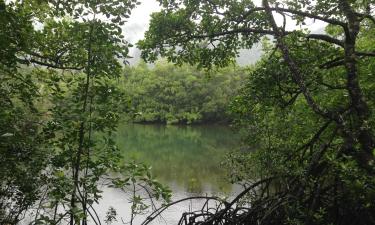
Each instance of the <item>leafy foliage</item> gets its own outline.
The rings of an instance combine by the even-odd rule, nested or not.
[[[35,212],[32,224],[57,224],[65,222],[71,224],[87,224],[89,220],[97,221],[93,204],[101,198],[100,182],[104,179],[111,179],[110,173],[117,172],[127,176],[141,176],[146,170],[125,170],[119,167],[119,151],[112,139],[112,135],[116,128],[120,114],[124,112],[124,96],[113,81],[121,75],[122,65],[119,60],[126,60],[129,45],[124,39],[121,28],[135,6],[139,4],[136,0],[122,1],[33,1],[0,1],[0,41],[2,49],[0,51],[0,103],[0,140],[1,168],[0,177],[2,181],[0,185],[0,224],[17,224],[27,210]],[[157,194],[167,201],[169,197],[169,191],[154,180],[146,184],[157,187],[149,192]],[[98,133],[101,138],[94,140],[93,136]]]
[[[177,64],[188,63],[208,68],[230,64],[241,48],[250,48],[263,37],[272,36],[272,42],[265,42],[265,56],[251,73],[242,92],[232,105],[236,120],[247,136],[248,152],[235,154],[227,160],[234,182],[243,182],[245,189],[230,202],[221,202],[222,207],[184,214],[181,219],[183,224],[375,224],[374,191],[374,156],[373,151],[375,147],[373,87],[374,59],[373,39],[368,38],[374,33],[374,1],[321,0],[309,1],[273,1],[263,0],[260,5],[252,1],[214,1],[210,0],[194,1],[183,0],[179,1],[159,0],[164,9],[154,15],[144,39],[137,44],[143,50],[142,57],[153,62],[160,55]],[[326,33],[315,33],[305,26],[311,20],[319,21],[327,25]]]
[[[0,69],[1,78],[0,91],[1,95],[0,100],[0,122],[1,126],[0,131],[0,178],[2,181],[0,188],[0,223],[12,223],[22,218],[22,213],[30,207],[39,197],[40,191],[39,192],[40,185],[45,184],[42,171],[45,167],[46,163],[44,156],[49,151],[45,142],[45,137],[41,132],[41,128],[39,124],[42,119],[42,115],[35,109],[34,104],[40,97],[38,92],[38,88],[34,83],[30,74],[26,74],[13,70],[4,70]]]
[[[238,68],[229,68],[223,69],[207,74],[198,70],[188,66],[180,67],[175,67],[172,65],[159,62],[150,70],[146,64],[139,64],[137,67],[125,69],[125,79],[122,86],[131,103],[131,108],[134,112],[133,122],[160,122],[170,124],[174,124],[187,123],[185,124],[212,122],[223,122],[231,120],[227,115],[227,106],[239,87],[241,79],[244,75],[244,69]]]

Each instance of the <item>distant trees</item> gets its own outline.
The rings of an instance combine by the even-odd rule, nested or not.
[[[149,68],[146,64],[142,63],[135,67],[125,69],[125,78],[121,85],[130,101],[131,108],[134,115],[133,122],[154,122],[172,124],[210,123],[227,122],[231,119],[228,113],[228,105],[238,91],[247,69],[236,67],[229,67],[224,69],[220,69],[206,73],[191,66],[176,67],[165,62],[158,62],[153,68]]]

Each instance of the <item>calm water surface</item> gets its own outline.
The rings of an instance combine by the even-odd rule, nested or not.
[[[123,151],[123,156],[125,161],[134,161],[143,162],[151,166],[153,174],[164,184],[169,186],[173,192],[173,200],[179,199],[191,196],[207,195],[231,196],[237,189],[226,180],[225,171],[220,164],[224,159],[227,153],[235,149],[238,144],[238,137],[229,127],[213,125],[195,126],[175,126],[153,125],[124,124],[119,127],[116,140],[118,145]],[[105,215],[106,210],[111,206],[116,208],[119,217],[118,222],[112,224],[122,224],[120,217],[126,222],[129,220],[130,208],[128,197],[119,190],[104,188],[103,199],[100,203],[99,213],[101,217]],[[165,213],[162,219],[156,220],[154,224],[176,224],[180,218],[181,212],[198,207],[202,202],[186,202],[172,208]],[[134,223],[137,224],[144,220],[146,216],[139,216]]]

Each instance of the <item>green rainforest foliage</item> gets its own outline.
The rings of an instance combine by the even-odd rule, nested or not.
[[[107,216],[102,222],[94,209],[102,198],[102,187],[119,189],[128,193],[131,210],[124,223],[134,224],[135,216],[154,211],[142,225],[150,223],[171,205],[171,191],[156,180],[148,166],[125,159],[116,145],[117,126],[124,115],[134,122],[151,123],[182,124],[222,122],[234,122],[243,135],[240,151],[229,154],[220,168],[220,172],[226,168],[231,181],[238,184],[239,193],[231,198],[198,196],[208,201],[199,211],[181,212],[180,225],[280,225],[375,225],[375,0],[369,0],[158,0],[161,10],[152,14],[149,28],[143,39],[137,43],[143,59],[152,66],[142,63],[134,67],[125,66],[131,44],[126,41],[122,28],[139,2],[135,0],[0,0],[0,225],[17,225],[29,214],[30,225],[49,224],[83,225],[113,223],[119,214],[114,208],[108,209]],[[251,70],[235,66],[235,59],[243,49],[249,49],[262,41],[265,55]],[[325,27],[325,32],[315,32],[309,25],[316,23]],[[204,163],[194,157],[183,157],[180,161],[187,160]],[[154,200],[159,200],[161,208],[155,211]],[[221,153],[212,148],[213,160]],[[170,63],[158,61],[160,56]],[[168,157],[168,152],[159,157]]]
[[[93,204],[101,200],[101,191],[99,185],[105,180],[108,187],[119,188],[132,194],[129,200],[132,206],[129,222],[132,223],[136,215],[147,210],[150,199],[159,199],[165,202],[169,201],[170,191],[155,180],[147,166],[133,163],[120,164],[120,152],[112,138],[120,117],[123,113],[127,104],[123,93],[113,82],[122,75],[123,68],[121,61],[127,57],[129,44],[124,39],[121,27],[138,3],[134,0],[124,1],[110,0],[100,1],[92,0],[63,1],[15,0],[13,1],[0,1],[0,178],[0,224],[18,224],[24,217],[26,212],[33,217],[29,224],[79,224],[86,225],[89,221],[99,223]],[[116,212],[112,208],[107,215],[106,222],[115,220]],[[149,193],[146,200],[142,192]],[[101,137],[94,140],[94,133]]]
[[[187,65],[179,67],[161,61],[157,63],[151,68],[144,63],[141,63],[135,67],[126,68],[124,73],[125,77],[121,85],[129,99],[133,116],[132,120],[136,122],[178,124],[209,123],[225,123],[230,121],[230,117],[228,113],[228,105],[238,90],[245,75],[245,69],[233,66],[223,69],[206,72]]]
[[[219,201],[224,207],[214,210],[202,210],[184,215],[181,220],[188,224],[263,224],[272,225],[287,224],[292,225],[309,224],[362,225],[375,224],[375,122],[374,118],[375,104],[374,88],[375,60],[375,1],[349,0],[306,0],[218,1],[209,0],[195,1],[183,0],[169,1],[160,0],[162,11],[153,14],[149,29],[138,45],[145,60],[152,62],[161,56],[178,65],[185,63],[207,68],[230,66],[241,49],[249,49],[264,39],[264,56],[243,82],[244,86],[241,92],[231,104],[234,119],[244,135],[245,147],[243,151],[231,154],[225,162],[232,180],[244,186],[244,190],[231,201]],[[312,20],[325,25],[325,33],[311,29]]]

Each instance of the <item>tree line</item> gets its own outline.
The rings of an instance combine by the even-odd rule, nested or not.
[[[242,81],[245,76],[247,69],[234,66],[207,72],[197,69],[196,67],[187,65],[179,67],[160,61],[152,67],[142,63],[134,67],[129,67],[125,68],[123,79],[120,80],[119,85],[129,100],[129,111],[128,116],[131,121],[141,123],[191,124],[204,123],[226,123],[230,122],[231,118],[228,105],[239,89]]]

